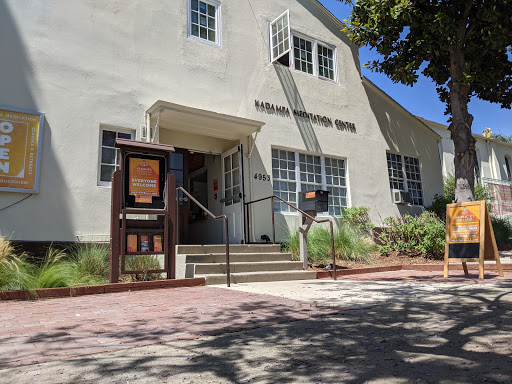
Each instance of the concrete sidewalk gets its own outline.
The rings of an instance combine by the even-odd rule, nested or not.
[[[81,308],[75,299],[62,299],[69,314],[85,314],[92,310],[84,322],[99,333],[95,320],[112,321],[110,337],[126,341],[136,336],[128,333],[129,324],[121,322],[136,313],[144,322],[131,324],[137,331],[138,340],[164,343],[126,349],[114,349],[110,352],[0,370],[0,383],[323,383],[466,383],[487,382],[510,383],[512,379],[512,281],[491,280],[484,284],[441,283],[405,281],[374,281],[340,280],[336,282],[324,280],[290,282],[241,284],[229,289],[222,287],[185,288],[175,292],[176,297],[166,296],[171,290],[127,293],[100,297]],[[43,311],[46,304],[57,311],[56,300],[31,303],[24,302],[17,305],[35,304],[23,313]],[[178,334],[193,338],[165,340],[166,328],[169,335]],[[164,303],[163,312],[150,312],[160,306],[156,303]],[[8,349],[1,352],[0,357],[10,357]],[[85,330],[84,325],[76,322],[76,330]],[[14,319],[1,318],[1,325]],[[57,341],[53,340],[47,339],[48,347]],[[0,303],[3,315],[6,303]],[[180,323],[179,329],[170,330]],[[21,312],[15,318],[20,321]]]

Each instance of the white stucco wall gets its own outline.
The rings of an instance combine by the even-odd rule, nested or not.
[[[425,203],[442,190],[441,167],[437,150],[437,137],[424,125],[368,83],[363,84],[360,75],[357,48],[351,45],[334,20],[311,0],[262,0],[255,2],[221,0],[222,47],[215,47],[187,38],[187,0],[161,1],[138,0],[127,3],[108,2],[8,0],[0,3],[0,42],[3,52],[9,52],[0,75],[0,104],[43,111],[46,115],[40,193],[0,213],[0,230],[2,235],[21,240],[96,240],[108,237],[110,217],[110,187],[98,186],[99,135],[101,125],[137,130],[144,121],[144,112],[158,99],[192,107],[265,122],[250,160],[245,157],[246,200],[272,195],[272,181],[254,181],[251,176],[256,173],[272,174],[271,147],[344,158],[347,162],[350,205],[369,205],[374,221],[406,211],[418,212],[422,209],[392,204],[386,162],[386,150],[420,158]],[[292,29],[336,47],[338,76],[335,83],[269,63],[267,23],[289,8]],[[354,123],[357,133],[309,123],[303,119],[261,112],[255,108],[255,99],[272,103]],[[262,233],[269,234],[270,214],[256,208],[252,230],[257,240]],[[277,215],[279,237],[299,218],[295,215]],[[22,199],[26,195],[0,192],[0,208]],[[162,124],[159,135],[161,142],[174,145],[174,135]],[[192,136],[179,138],[181,147],[198,139]],[[246,155],[252,143],[248,138],[242,141]],[[211,142],[221,148],[223,142]]]

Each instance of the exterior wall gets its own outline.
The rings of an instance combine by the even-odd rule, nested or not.
[[[442,191],[441,166],[437,149],[437,136],[422,123],[405,111],[369,82],[361,81],[357,49],[340,30],[340,24],[312,0],[262,0],[250,3],[233,0],[221,0],[222,43],[220,48],[187,38],[187,0],[163,1],[135,0],[126,5],[115,2],[49,1],[35,3],[27,0],[8,0],[0,3],[0,43],[4,51],[10,52],[0,76],[0,104],[43,111],[46,115],[40,193],[0,213],[0,234],[19,240],[108,240],[110,216],[110,188],[98,185],[99,136],[102,125],[137,131],[144,122],[144,112],[158,99],[192,107],[265,122],[256,139],[251,158],[247,158],[254,136],[243,139],[246,201],[272,195],[272,181],[253,180],[254,173],[272,175],[271,148],[278,148],[344,158],[348,169],[349,204],[370,206],[373,220],[400,213],[421,211],[422,207],[409,207],[392,204],[386,162],[386,150],[420,158],[425,205],[429,203],[433,195]],[[338,76],[335,83],[269,63],[267,23],[289,8],[292,30],[336,47]],[[356,133],[316,123],[293,114],[294,109],[355,123]],[[251,232],[258,241],[261,234],[270,235],[270,209],[254,207]],[[289,214],[276,217],[278,238],[282,238],[288,228],[298,222],[298,215]],[[287,116],[256,108],[255,99],[286,107],[292,112]],[[7,206],[26,197],[22,194],[0,192],[0,207]],[[161,143],[174,144],[175,133],[161,125],[159,136]],[[208,140],[182,135],[179,147],[198,141],[208,150]],[[215,140],[215,148],[224,148],[225,141]]]
[[[512,144],[504,143],[498,140],[481,136],[483,135],[473,134],[476,140],[476,145],[478,166],[480,170],[480,178],[500,180],[508,180],[505,162],[505,156],[512,158]],[[441,147],[440,149],[443,160],[443,175],[454,174],[454,146],[448,130],[448,125],[437,123],[419,118],[438,134],[442,137]],[[512,161],[510,165],[512,168]]]

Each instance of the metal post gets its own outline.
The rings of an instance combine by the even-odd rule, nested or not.
[[[335,256],[334,239],[333,229],[333,225],[332,221],[329,221],[330,226],[331,240],[331,247],[333,262],[333,266],[334,280],[337,280],[336,260]]]
[[[276,244],[275,237],[275,226],[274,209],[274,197],[272,196],[270,200],[271,202],[272,221],[272,228],[273,244]]]
[[[230,287],[230,269],[229,250],[229,234],[228,221],[227,216],[224,216],[225,226],[225,233],[226,240],[225,238],[226,246],[226,266],[227,282],[227,286]]]
[[[307,243],[307,235],[310,228],[313,222],[313,220],[309,217],[301,214],[302,218],[302,224],[299,229],[300,247],[300,260],[303,261],[303,268],[306,269],[308,268],[308,264]]]

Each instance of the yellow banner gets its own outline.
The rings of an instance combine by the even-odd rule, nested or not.
[[[151,198],[154,196],[160,196],[159,187],[159,161],[157,160],[145,159],[133,157],[129,159],[129,194],[139,198],[139,202],[151,202]]]
[[[40,113],[19,112],[15,110],[0,109],[0,191],[25,192],[38,192],[40,149],[40,139],[42,124],[44,119],[44,115]]]
[[[480,204],[473,206],[469,205],[450,208],[450,220],[449,243],[480,243]]]

